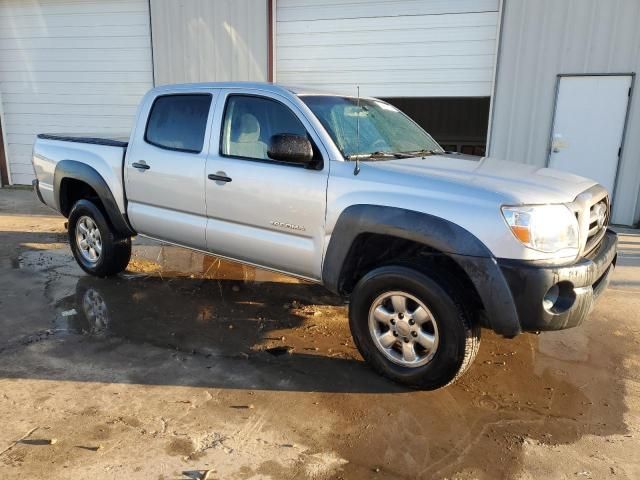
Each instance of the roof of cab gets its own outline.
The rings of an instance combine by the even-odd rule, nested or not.
[[[173,84],[156,87],[151,91],[158,93],[162,93],[199,90],[231,88],[238,88],[253,89],[287,94],[302,95],[341,95],[337,93],[296,86],[286,86],[278,84],[265,82],[203,82],[201,83],[195,83]]]

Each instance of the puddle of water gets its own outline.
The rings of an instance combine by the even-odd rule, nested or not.
[[[298,349],[310,352],[325,350],[345,343],[344,334],[337,340],[325,337],[326,322],[332,319],[343,323],[347,313],[342,301],[321,287],[283,275],[231,262],[172,246],[144,245],[135,247],[132,259],[127,271],[118,277],[101,279],[85,275],[78,267],[67,249],[23,251],[14,268],[45,274],[53,280],[47,282],[45,294],[55,306],[56,312],[53,329],[57,332],[98,336],[111,336],[139,343],[146,343],[185,352],[223,356],[243,356],[266,349],[276,357],[282,350],[292,351],[291,336],[285,346],[281,335],[272,333],[281,329],[296,328],[313,319],[323,319],[323,327],[309,323],[297,337]],[[305,340],[307,329],[323,332],[313,344]]]
[[[260,348],[264,341],[282,342],[282,337],[271,332],[285,328],[296,328],[313,318],[316,311],[323,311],[324,320],[334,316],[344,319],[344,310],[339,299],[330,295],[320,287],[298,283],[280,283],[271,281],[239,280],[214,280],[199,278],[177,277],[136,276],[127,278],[103,279],[80,277],[76,284],[75,293],[64,298],[57,303],[56,330],[72,333],[115,336],[139,343],[148,343],[177,350],[212,355],[245,355]],[[269,349],[276,356],[285,345],[278,345]],[[304,309],[311,305],[317,305],[311,314]]]

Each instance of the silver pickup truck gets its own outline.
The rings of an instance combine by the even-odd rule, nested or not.
[[[598,295],[605,289],[616,260],[617,235],[607,228],[611,202],[605,189],[592,180],[544,168],[445,152],[432,137],[392,105],[374,98],[356,98],[267,84],[215,83],[156,87],[143,98],[129,140],[40,134],[34,147],[35,190],[40,200],[67,217],[70,246],[79,266],[94,276],[110,276],[125,270],[131,256],[131,237],[141,235],[316,282],[349,300],[349,324],[359,352],[380,374],[416,388],[435,389],[455,381],[470,366],[479,348],[481,328],[487,328],[509,339],[523,332],[566,329],[578,325],[587,317]]]

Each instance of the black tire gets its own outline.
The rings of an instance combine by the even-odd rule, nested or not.
[[[371,271],[360,280],[352,293],[349,309],[349,322],[354,341],[361,355],[378,373],[396,382],[415,388],[431,390],[449,385],[462,376],[474,360],[480,346],[480,328],[472,322],[472,317],[466,310],[463,302],[457,299],[453,282],[437,281],[421,272],[402,266],[384,266]],[[438,338],[437,346],[428,363],[418,366],[405,366],[391,361],[375,343],[369,325],[369,315],[375,301],[386,293],[395,291],[405,292],[418,299],[431,311],[433,320],[437,326]],[[397,348],[403,346],[400,341],[391,348]]]
[[[73,206],[68,219],[68,235],[72,252],[78,264],[85,272],[98,277],[105,277],[115,275],[125,270],[131,257],[131,241],[129,237],[121,238],[117,237],[101,211],[95,204],[88,200],[80,200]],[[92,262],[83,256],[76,236],[76,224],[84,217],[89,217],[94,223],[99,231],[101,242],[101,252],[97,260]]]

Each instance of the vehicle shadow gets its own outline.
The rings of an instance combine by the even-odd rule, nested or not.
[[[305,283],[178,277],[135,276],[110,279],[79,277],[74,294],[59,300],[54,331],[59,335],[80,336],[94,366],[102,358],[109,362],[119,362],[113,355],[90,355],[93,347],[103,352],[110,349],[127,350],[128,380],[139,383],[166,384],[169,379],[177,384],[226,388],[367,393],[397,392],[407,390],[378,376],[365,365],[350,342],[344,302],[320,286]],[[172,375],[162,368],[166,361],[170,370],[174,363],[190,363],[190,374]],[[133,365],[131,355],[145,357],[138,368]],[[152,369],[147,358],[150,354],[157,362]],[[117,365],[103,365],[107,371],[117,370]],[[60,355],[66,357],[70,352],[61,350]]]

